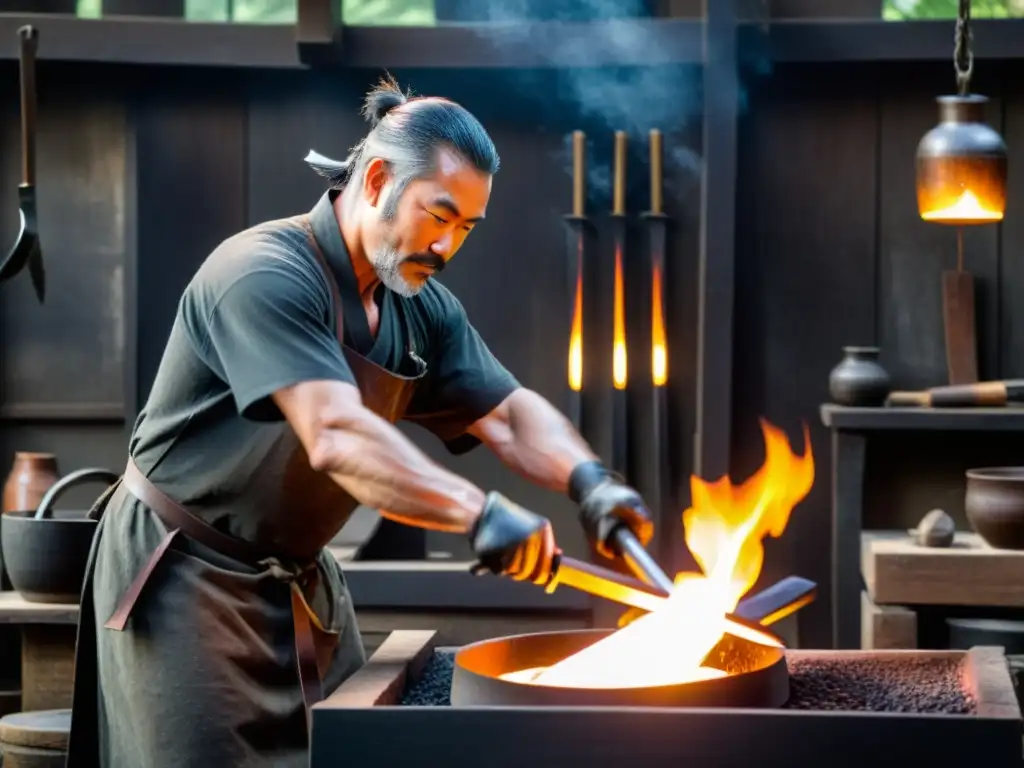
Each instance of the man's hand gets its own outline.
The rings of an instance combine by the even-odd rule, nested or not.
[[[602,556],[613,559],[622,554],[615,550],[611,535],[620,525],[624,525],[635,535],[642,545],[646,546],[653,537],[654,525],[646,506],[638,492],[625,484],[607,470],[597,461],[580,464],[572,473],[569,484],[569,496],[579,504],[580,521],[589,540]]]
[[[487,495],[482,512],[470,534],[470,541],[474,551],[484,569],[496,574],[509,576],[517,581],[529,581],[544,586],[550,579],[553,559],[557,551],[551,526],[547,519],[528,511],[494,491]]]

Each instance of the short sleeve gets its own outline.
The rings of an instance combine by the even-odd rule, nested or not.
[[[444,441],[449,451],[455,454],[465,453],[478,445],[480,440],[465,432],[470,426],[493,410],[521,385],[494,356],[476,330],[470,323],[462,306],[453,296],[448,295],[440,325],[441,331],[432,348],[436,351],[429,357],[427,374],[417,390],[405,418],[426,428]]]
[[[334,380],[355,384],[355,379],[329,323],[328,300],[320,286],[295,265],[285,262],[279,267],[266,267],[247,272],[232,282],[214,303],[205,324],[205,343],[201,345],[205,363],[230,386],[239,414],[254,421],[276,421],[284,418],[270,396],[277,391],[305,381]]]

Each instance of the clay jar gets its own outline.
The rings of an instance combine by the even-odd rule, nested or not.
[[[35,510],[46,493],[60,479],[56,456],[50,453],[16,452],[13,465],[7,477],[3,491],[2,512],[29,510]]]
[[[834,402],[840,405],[852,407],[875,407],[883,405],[891,389],[891,378],[878,361],[880,350],[876,347],[847,346],[843,348],[844,358],[831,372],[829,378],[829,391]]]
[[[1024,467],[1004,467],[975,469],[968,470],[965,503],[966,516],[975,532],[979,534],[986,543],[995,548],[1014,550],[1024,550]]]

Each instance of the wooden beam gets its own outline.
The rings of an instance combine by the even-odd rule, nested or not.
[[[525,22],[511,44],[499,24],[440,25],[433,27],[348,27],[332,61],[341,66],[367,68],[510,68],[576,66],[648,66],[701,62],[702,21],[688,17],[587,22]],[[125,17],[86,19],[54,14],[0,14],[0,59],[18,59],[17,28],[31,23],[41,30],[40,61],[61,61],[208,67],[301,68],[293,26],[281,24],[210,23],[161,18]],[[784,63],[947,61],[951,55],[951,21],[943,20],[896,23],[879,20],[849,21],[786,20],[782,21],[742,21],[737,32],[744,51],[767,44],[771,61]],[[976,19],[971,25],[979,41],[977,59],[1006,61],[1024,58],[1024,19]],[[628,36],[641,36],[650,43],[641,47],[601,44]]]
[[[989,547],[974,533],[958,533],[951,548],[930,548],[917,546],[907,534],[884,532],[866,532],[862,538],[862,570],[867,591],[876,605],[922,605],[1024,607],[1024,551],[999,550]]]
[[[861,629],[862,635],[861,648],[867,650],[917,649],[918,645],[917,634],[917,615],[913,610],[899,606],[877,606],[866,592],[862,592],[861,601]]]
[[[705,0],[703,91],[704,95],[702,208],[700,237],[698,327],[698,368],[694,472],[708,480],[729,473],[731,446],[732,370],[738,117],[739,103],[739,79],[737,55],[737,23],[736,0]]]
[[[314,66],[329,64],[341,54],[341,34],[342,28],[341,3],[336,0],[297,0],[296,39],[300,61],[305,64]]]

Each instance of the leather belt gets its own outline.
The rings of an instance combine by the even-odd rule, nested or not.
[[[154,485],[138,468],[130,458],[121,481],[125,488],[141,502],[152,510],[169,530],[122,597],[113,614],[104,626],[114,631],[123,631],[146,584],[175,538],[180,534],[218,553],[261,570],[272,570],[285,576],[290,583],[295,645],[299,678],[307,717],[307,725],[311,723],[311,707],[323,699],[322,682],[319,673],[312,624],[319,621],[308,604],[299,581],[298,574],[288,572],[276,557],[262,551],[254,544],[223,533],[193,514]]]

